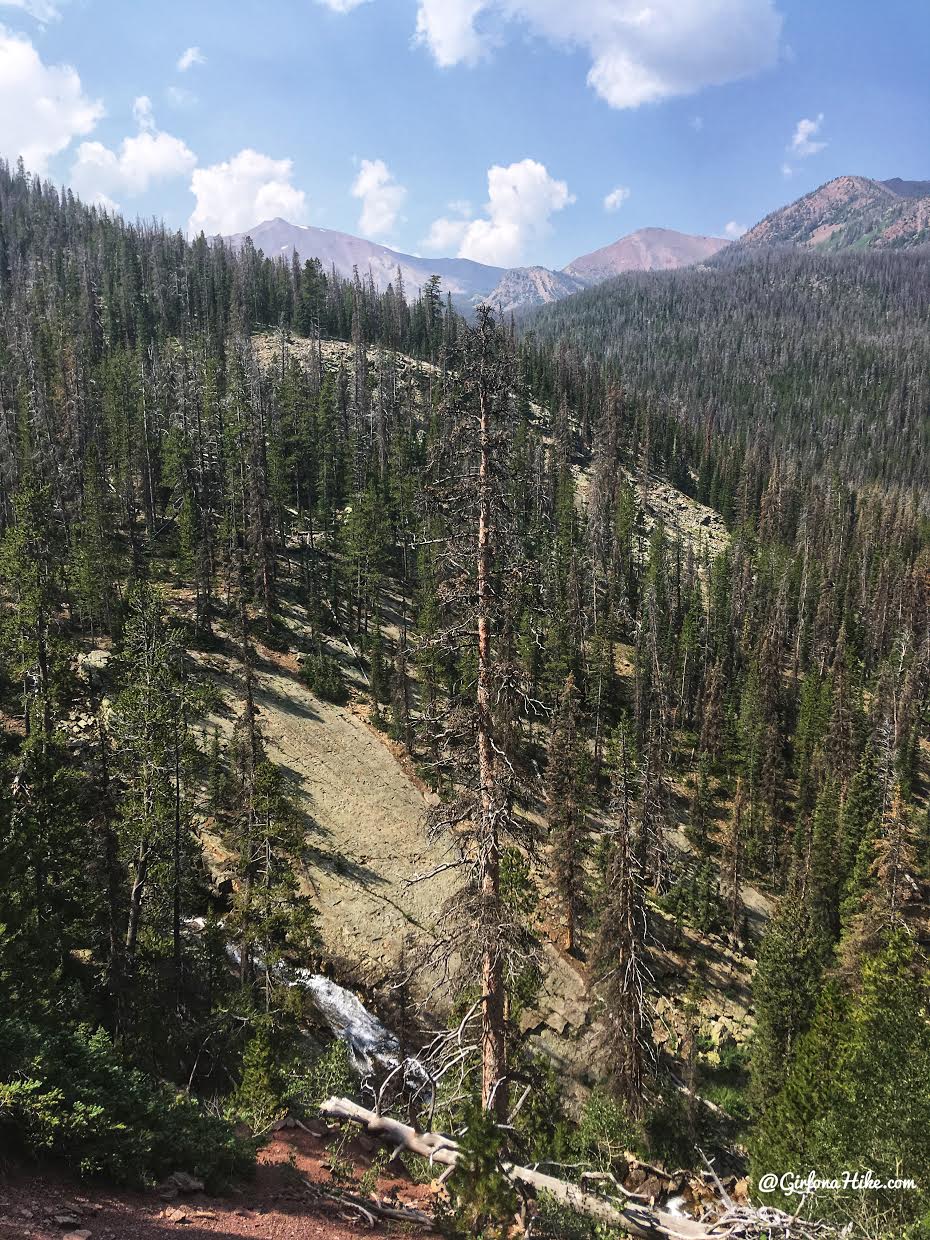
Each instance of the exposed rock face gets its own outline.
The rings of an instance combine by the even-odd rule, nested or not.
[[[485,299],[494,310],[499,308],[505,313],[527,307],[536,306],[559,300],[587,286],[585,282],[565,273],[554,272],[546,268],[538,267],[515,268],[506,272],[498,284]]]
[[[790,204],[772,213],[744,235],[738,244],[742,247],[765,245],[794,245],[835,250],[849,248],[908,248],[930,242],[930,182],[904,181],[899,178],[881,182],[860,176],[840,176]]]

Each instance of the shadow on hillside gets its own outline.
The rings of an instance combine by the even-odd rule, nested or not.
[[[262,707],[299,718],[316,722],[322,722],[321,715],[308,704],[301,701],[296,701],[291,697],[263,686],[255,689],[253,699],[261,712]],[[281,669],[270,663],[263,670],[281,675]]]
[[[387,879],[365,864],[334,851],[328,851],[310,844],[305,851],[305,857],[308,864],[318,870],[344,878],[360,886],[368,892],[372,892],[379,887],[389,885]]]

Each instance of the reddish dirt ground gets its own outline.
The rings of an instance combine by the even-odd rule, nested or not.
[[[355,1240],[371,1231],[365,1222],[335,1202],[316,1200],[297,1178],[302,1175],[324,1189],[332,1185],[325,1139],[304,1131],[291,1129],[278,1133],[260,1153],[255,1179],[244,1183],[228,1196],[216,1197],[204,1193],[182,1194],[168,1201],[157,1192],[129,1192],[78,1180],[44,1169],[0,1163],[0,1240],[61,1240],[73,1236],[82,1240],[224,1240]],[[376,1197],[429,1211],[433,1193],[427,1186],[417,1185],[402,1173],[378,1180]],[[351,1160],[360,1176],[370,1160],[370,1151],[355,1143],[340,1155]],[[425,1238],[435,1234],[407,1224],[378,1223],[377,1233],[409,1234],[410,1230]]]

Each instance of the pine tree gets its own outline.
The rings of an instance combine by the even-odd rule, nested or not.
[[[646,954],[646,933],[645,878],[637,844],[637,825],[635,821],[636,769],[628,727],[620,725],[612,743],[609,759],[611,769],[610,832],[603,901],[593,955],[593,970],[598,994],[604,1006],[605,1038],[605,1062],[612,1089],[634,1115],[641,1115],[646,1104],[645,1084],[651,1068],[652,1043],[645,991],[651,979]]]
[[[568,675],[551,721],[545,781],[553,880],[565,922],[568,952],[575,953],[588,902],[586,890],[587,825],[586,820],[589,774],[589,757],[584,735],[574,675]]]
[[[795,888],[783,898],[762,939],[753,980],[753,998],[756,1011],[756,1032],[752,1055],[752,1093],[757,1113],[761,1113],[781,1088],[799,1040],[811,1020],[820,990],[824,963],[824,947],[806,902]]]
[[[826,986],[809,1030],[800,1041],[782,1086],[763,1115],[753,1138],[752,1158],[754,1173],[781,1167],[816,1168],[819,1177],[841,1179],[846,1171],[868,1168],[878,1183],[898,1177],[914,1178],[918,1191],[904,1192],[849,1188],[824,1198],[820,1209],[842,1220],[853,1210],[863,1223],[881,1218],[884,1234],[899,1234],[928,1208],[930,1197],[919,1176],[930,1158],[930,1028],[926,1016],[927,974],[908,935],[894,930],[877,954],[864,960],[851,997],[842,996],[836,981]]]
[[[838,852],[838,799],[835,785],[831,778],[826,778],[820,788],[813,816],[807,882],[807,899],[816,932],[823,938],[825,951],[831,950],[839,933],[839,890],[840,874],[837,862]]]
[[[726,904],[727,925],[731,934],[738,939],[743,939],[745,914],[742,895],[742,887],[745,841],[745,825],[744,818],[746,807],[742,781],[738,779],[729,821],[722,843],[721,852],[721,892]]]
[[[501,862],[506,840],[518,840],[521,827],[512,807],[518,781],[516,706],[519,684],[514,673],[514,618],[508,586],[518,580],[523,566],[504,492],[518,481],[505,475],[514,428],[512,394],[517,381],[511,343],[487,307],[479,307],[476,324],[463,330],[447,363],[443,417],[426,477],[424,526],[437,541],[430,633],[419,636],[420,658],[459,654],[447,660],[451,711],[435,695],[432,708],[446,716],[444,753],[437,750],[438,766],[450,775],[457,793],[436,814],[438,828],[457,832],[468,865],[469,879],[466,891],[446,912],[449,933],[442,950],[466,949],[481,978],[482,1006],[481,1052],[482,1102],[499,1118],[506,1116],[508,1095],[507,976],[522,967],[523,936],[517,919],[501,897]],[[460,478],[452,492],[437,479]]]
[[[121,688],[114,700],[110,724],[119,784],[120,851],[131,877],[124,949],[127,966],[132,971],[146,907],[150,908],[154,929],[170,935],[176,967],[180,968],[182,904],[190,875],[192,851],[192,775],[193,725],[210,701],[199,681],[187,671],[180,630],[166,622],[164,603],[150,587],[142,585],[132,594],[119,657]]]
[[[854,877],[854,890],[858,890],[858,911],[852,914],[842,947],[844,966],[852,969],[862,956],[873,953],[893,930],[909,930],[925,921],[927,913],[927,894],[917,850],[917,833],[911,812],[896,786],[890,798],[874,841],[866,838],[861,847],[861,862]]]
[[[90,453],[85,463],[82,519],[76,533],[71,563],[72,587],[81,622],[93,635],[98,631],[112,633],[116,624],[118,555],[114,542],[114,519],[95,454]]]
[[[838,857],[839,865],[839,881],[845,886],[847,896],[859,894],[853,892],[854,872],[859,855],[864,845],[871,843],[877,829],[881,807],[882,794],[875,762],[873,749],[870,745],[862,755],[858,768],[849,783],[841,811]]]
[[[270,1010],[275,970],[292,950],[302,957],[316,944],[315,909],[301,887],[301,863],[307,826],[289,794],[283,773],[267,756],[255,702],[251,650],[245,645],[244,708],[235,725],[229,748],[230,770],[224,799],[225,839],[236,860],[237,882],[229,926],[239,944],[240,978],[243,983],[254,981],[258,965],[263,979],[266,1011]]]

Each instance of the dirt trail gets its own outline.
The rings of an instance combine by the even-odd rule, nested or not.
[[[300,681],[294,657],[260,651],[255,698],[270,758],[284,769],[307,821],[308,858],[307,878],[320,914],[320,926],[327,954],[342,958],[374,985],[406,962],[412,948],[431,941],[439,910],[455,888],[455,871],[448,870],[421,882],[408,881],[454,858],[448,844],[427,837],[427,798],[390,750],[389,743],[367,723],[363,707],[337,707],[318,698]],[[231,708],[220,724],[228,733],[241,703],[241,667],[230,658],[214,655],[204,660],[216,673]],[[214,860],[222,864],[221,850],[211,848]]]
[[[125,1191],[97,1182],[79,1180],[52,1167],[22,1166],[7,1161],[0,1172],[0,1240],[68,1240],[69,1235],[94,1240],[289,1240],[355,1240],[367,1231],[356,1213],[314,1191],[317,1185],[326,1193],[335,1184],[329,1170],[333,1155],[329,1130],[317,1133],[291,1130],[276,1134],[259,1153],[255,1179],[241,1184],[225,1197],[196,1193],[166,1200],[156,1191]],[[431,1188],[413,1183],[398,1164],[390,1174],[379,1174],[374,1190],[380,1200],[430,1211],[434,1200]],[[339,1155],[353,1163],[356,1176],[362,1176],[371,1164],[372,1144],[355,1139]],[[378,1235],[410,1235],[409,1225],[382,1223]],[[436,1233],[419,1229],[418,1234],[426,1239]]]

